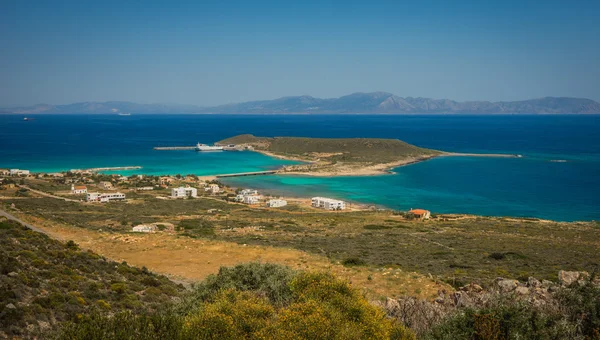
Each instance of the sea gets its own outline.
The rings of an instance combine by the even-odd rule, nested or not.
[[[600,115],[290,115],[186,115],[168,114],[119,116],[115,115],[29,115],[26,122],[23,115],[0,114],[0,168],[17,168],[40,172],[51,172],[100,167],[141,166],[138,170],[108,172],[125,174],[187,174],[206,175],[275,169],[294,162],[276,159],[253,152],[228,152],[162,151],[152,150],[157,146],[191,146],[197,143],[212,143],[234,135],[249,133],[259,136],[350,137],[395,138],[423,147],[453,152],[521,154],[523,158],[444,157],[393,169],[394,174],[356,177],[322,177],[275,175],[231,178],[224,181],[227,185],[256,188],[271,194],[302,197],[327,196],[378,207],[402,210],[424,208],[436,213],[462,213],[491,216],[531,217],[563,221],[579,221],[600,220]]]

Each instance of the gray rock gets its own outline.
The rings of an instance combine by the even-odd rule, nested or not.
[[[565,271],[561,270],[558,274],[559,282],[564,286],[568,286],[578,281],[583,280],[589,278],[589,273],[585,272],[571,271]]]
[[[11,272],[7,274],[9,277],[14,277],[18,276],[18,273],[14,272]]]
[[[506,293],[506,292],[510,292],[516,289],[518,285],[518,281],[516,280],[506,279],[502,279],[497,282],[498,287],[499,287],[501,292]]]
[[[6,305],[5,308],[10,309],[15,309],[17,308],[13,305],[15,304],[10,303]]]
[[[555,285],[554,282],[547,280],[542,280],[542,282],[541,283],[543,288],[549,288],[554,286]]]
[[[515,293],[519,295],[529,295],[530,292],[528,288],[520,286],[515,289]]]
[[[533,277],[529,277],[528,279],[528,283],[527,283],[529,287],[537,288],[542,287],[542,283],[540,281]]]

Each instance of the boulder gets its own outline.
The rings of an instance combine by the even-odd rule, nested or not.
[[[540,281],[533,277],[529,277],[528,279],[528,283],[527,284],[529,287],[538,288],[542,287],[542,283]]]
[[[571,271],[565,271],[561,270],[558,274],[559,282],[564,286],[568,286],[578,281],[581,281],[589,278],[589,273],[585,272]]]
[[[516,286],[515,292],[516,294],[521,295],[529,295],[530,291],[529,292],[529,288],[521,286],[517,287]]]
[[[388,313],[392,314],[400,308],[400,306],[397,300],[393,299],[392,299],[388,297],[385,302],[384,307],[388,312]]]
[[[500,279],[497,283],[498,286],[501,292],[506,293],[506,292],[510,292],[516,289],[518,285],[518,281],[517,280],[507,279]]]

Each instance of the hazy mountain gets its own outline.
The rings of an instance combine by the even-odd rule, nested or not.
[[[62,105],[50,105],[42,104],[26,107],[20,107],[4,109],[0,110],[5,112],[26,114],[37,113],[81,113],[88,114],[131,113],[198,113],[202,111],[202,107],[191,105],[167,104],[140,104],[129,102],[112,101],[108,102],[85,102]]]
[[[589,99],[562,97],[547,97],[522,101],[500,102],[479,101],[461,102],[445,99],[440,99],[401,97],[386,92],[374,92],[372,93],[356,93],[336,98],[322,99],[309,96],[302,96],[284,97],[272,100],[253,101],[209,107],[202,107],[191,105],[163,104],[139,104],[128,102],[87,102],[64,105],[38,105],[27,107],[0,109],[0,112],[15,113],[137,113],[218,113],[236,114],[267,113],[381,113],[394,114],[411,113],[415,114],[442,113],[469,114],[547,114],[570,113],[576,114],[589,113],[600,114],[600,103]]]

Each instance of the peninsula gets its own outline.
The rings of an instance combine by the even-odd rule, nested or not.
[[[415,146],[397,139],[359,138],[316,138],[294,137],[259,137],[249,134],[244,134],[225,139],[215,143],[219,145],[228,145],[233,144],[245,147],[272,157],[303,162],[303,164],[286,166],[277,171],[278,174],[299,174],[317,176],[348,176],[377,175],[387,173],[393,168],[418,162],[441,156],[468,156],[491,157],[520,157],[519,155],[497,154],[472,154],[452,153]]]

